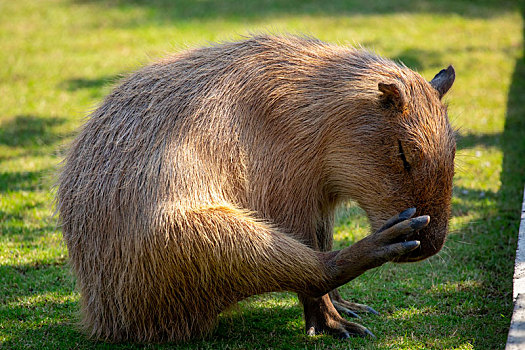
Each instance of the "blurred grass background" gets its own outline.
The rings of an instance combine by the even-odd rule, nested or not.
[[[504,347],[512,310],[512,274],[521,199],[525,175],[525,64],[523,56],[523,2],[487,0],[429,1],[402,0],[328,1],[138,0],[39,0],[0,1],[0,348],[136,348],[171,347],[175,345],[106,344],[89,341],[75,327],[79,297],[67,265],[67,251],[53,217],[53,177],[65,146],[89,110],[95,107],[121,76],[167,53],[216,41],[235,40],[253,31],[304,33],[344,45],[361,44],[385,56],[404,62],[429,80],[441,69],[452,63],[457,71],[456,83],[446,98],[453,126],[460,128],[450,237],[441,254],[419,264],[386,266],[357,278],[342,289],[344,297],[369,305],[381,312],[380,316],[364,315],[362,321],[379,339],[335,340],[328,336],[306,337],[301,307],[292,293],[276,293],[254,297],[221,316],[217,330],[208,338],[179,346],[183,348],[252,348],[495,349]],[[336,244],[342,247],[368,234],[368,224],[360,209],[351,204],[341,209],[335,232]]]

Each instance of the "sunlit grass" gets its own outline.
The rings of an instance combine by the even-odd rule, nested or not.
[[[512,272],[522,187],[525,180],[524,141],[525,71],[523,59],[522,19],[514,1],[333,1],[240,1],[41,0],[0,1],[0,203],[0,348],[74,348],[111,347],[88,340],[76,329],[79,296],[67,264],[67,251],[54,218],[52,182],[64,148],[88,111],[95,107],[121,76],[165,54],[214,41],[235,40],[248,33],[260,31],[306,33],[339,44],[362,44],[378,53],[403,62],[429,79],[449,64],[455,65],[457,80],[446,98],[453,125],[459,129],[458,150],[450,236],[444,249],[437,256],[417,264],[386,265],[362,276],[340,289],[346,298],[375,307],[381,316],[364,315],[361,321],[379,337],[375,340],[353,338],[348,344],[327,336],[305,337],[300,307],[293,293],[278,293],[253,297],[221,315],[217,330],[207,338],[180,346],[184,348],[304,348],[427,349],[432,348],[491,349],[504,347],[512,306]],[[362,211],[352,204],[340,210],[335,231],[335,247],[343,247],[363,237],[370,231]],[[143,347],[135,344],[119,344],[120,348]]]

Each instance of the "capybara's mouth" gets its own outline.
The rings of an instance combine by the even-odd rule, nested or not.
[[[423,260],[432,256],[438,253],[441,249],[444,244],[447,230],[434,230],[426,228],[407,238],[406,239],[407,241],[416,240],[420,241],[420,246],[409,253],[401,256],[392,261],[399,263],[411,262],[415,262]]]

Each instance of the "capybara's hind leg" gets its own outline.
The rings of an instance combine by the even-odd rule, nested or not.
[[[328,294],[325,295],[319,298],[306,297],[303,295],[299,295],[299,298],[304,308],[305,322],[306,331],[308,335],[315,335],[323,333],[332,335],[341,338],[347,338],[351,336],[360,336],[373,335],[368,329],[356,323],[350,322],[342,318],[332,303]]]
[[[305,292],[310,295],[320,295],[330,290],[331,276],[322,255],[264,222],[254,219],[249,212],[224,204],[196,208],[176,214],[178,238],[189,250],[185,255],[192,268],[186,271],[187,279],[200,280],[210,296],[219,300],[226,306],[248,296],[266,292],[283,290]]]

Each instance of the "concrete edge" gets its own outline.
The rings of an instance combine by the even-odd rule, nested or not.
[[[518,242],[516,254],[514,275],[513,282],[513,292],[514,308],[505,350],[521,350],[525,349],[525,188],[522,205],[520,225],[518,235]]]

